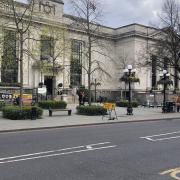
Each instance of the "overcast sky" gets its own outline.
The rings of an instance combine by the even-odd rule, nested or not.
[[[162,5],[165,0],[99,0],[103,2],[102,3],[104,14],[102,24],[112,27],[117,27],[133,23],[138,23],[142,24],[147,25],[157,24],[158,20],[158,14],[160,13]],[[72,14],[72,9],[69,4],[69,0],[64,0],[65,6],[65,13],[70,14]],[[27,1],[25,0],[17,0],[20,1]]]
[[[157,24],[158,20],[158,15],[161,11],[162,5],[165,0],[101,0],[103,4],[103,9],[104,13],[103,24],[109,26],[113,27],[117,27],[133,23],[138,23],[146,25]],[[65,4],[65,12],[67,13],[71,13],[71,8],[69,7],[68,0],[64,0]]]

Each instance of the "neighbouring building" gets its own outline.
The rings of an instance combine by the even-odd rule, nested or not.
[[[24,44],[24,49],[31,50],[32,53],[25,51],[24,56],[23,72],[25,93],[26,92],[37,89],[41,83],[46,85],[48,95],[52,94],[53,88],[56,88],[56,93],[58,96],[58,88],[63,88],[65,92],[71,96],[73,93],[72,89],[81,85],[87,86],[87,73],[77,64],[85,63],[85,59],[83,55],[83,47],[87,40],[87,37],[85,33],[76,27],[70,26],[73,22],[74,17],[70,15],[64,14],[64,2],[61,0],[37,0],[35,6],[36,14],[33,15],[32,19],[32,23],[29,31],[25,34],[26,40]],[[104,67],[111,76],[112,77],[104,76],[103,74],[95,73],[92,76],[92,82],[96,81],[101,83],[101,85],[97,87],[97,96],[103,96],[112,99],[126,98],[128,90],[126,89],[128,88],[124,82],[120,82],[120,78],[123,74],[123,69],[129,64],[133,65],[133,67],[137,69],[137,76],[140,80],[140,82],[133,85],[133,91],[136,96],[136,98],[142,101],[149,98],[150,90],[155,86],[158,79],[158,71],[156,68],[156,61],[151,57],[153,62],[151,67],[140,66],[140,62],[142,62],[146,55],[149,47],[153,42],[153,38],[157,32],[155,28],[146,26],[139,24],[132,24],[114,29],[115,28],[100,26],[101,35],[99,39],[105,47],[98,50],[106,55],[100,55],[94,52],[93,57],[103,63]],[[1,62],[0,81],[0,92],[13,92],[18,91],[18,84],[20,80],[19,71],[19,63],[17,60],[19,44],[17,39],[15,26],[11,18],[8,14],[12,9],[4,0],[0,4],[1,22],[0,55]],[[17,6],[23,7],[26,4],[17,3]],[[56,54],[53,65],[51,62]],[[55,87],[53,87],[53,80],[55,80]]]

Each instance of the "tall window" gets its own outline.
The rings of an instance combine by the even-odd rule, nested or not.
[[[163,68],[166,70],[168,70],[168,61],[169,61],[167,57],[165,57],[164,60],[163,64]]]
[[[53,58],[54,54],[54,39],[52,37],[46,36],[42,35],[44,36],[41,36],[41,60],[50,60],[48,59]]]
[[[71,75],[70,79],[72,87],[73,86],[78,86],[82,85],[82,48],[83,44],[82,41],[72,40],[72,48],[71,61],[71,65],[70,72],[71,70]]]
[[[152,89],[155,89],[157,84],[157,57],[153,55],[152,55],[151,59],[152,57]]]
[[[1,82],[8,83],[17,83],[18,81],[18,68],[17,53],[16,48],[17,50],[16,36],[16,32],[12,30],[5,30],[4,32],[4,36],[3,53],[1,65]]]

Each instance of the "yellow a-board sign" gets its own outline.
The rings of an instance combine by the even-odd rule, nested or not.
[[[116,106],[116,104],[114,103],[105,103],[103,104],[103,108],[105,108],[107,110],[115,110]]]

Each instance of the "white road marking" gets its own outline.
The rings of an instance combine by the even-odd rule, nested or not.
[[[173,136],[175,137],[164,138],[153,140],[154,141],[161,141],[165,140],[176,139],[180,138],[180,136]]]
[[[58,156],[71,154],[83,152],[93,151],[98,150],[105,149],[114,148],[118,146],[116,145],[112,145],[114,146],[108,146],[96,148],[82,150],[74,151],[67,152],[63,153],[55,154],[51,154],[42,156],[30,157],[31,158],[18,159],[6,161],[1,161],[0,164],[10,163],[24,161],[36,159],[38,159],[52,157]]]
[[[173,132],[161,134],[156,135],[146,136],[147,137],[155,137],[162,136],[175,134],[180,133],[180,131],[175,131],[177,132]],[[142,136],[142,138],[143,138],[143,137]]]
[[[60,149],[52,151],[48,151],[42,152],[37,153],[27,154],[16,156],[1,158],[0,159],[0,164],[10,163],[24,161],[36,159],[38,159],[52,157],[65,155],[77,153],[84,152],[99,150],[113,148],[117,147],[117,145],[106,146],[98,147],[97,146],[108,144],[110,144],[110,142],[107,142],[103,143],[99,143],[91,145],[81,146],[74,147],[70,148]],[[65,152],[61,152],[62,151],[66,151],[69,150],[73,150],[71,151]],[[54,153],[56,152],[60,152],[62,153]],[[94,146],[96,147],[93,147]]]
[[[87,149],[92,149],[92,146],[86,146]]]
[[[22,157],[26,157],[38,155],[47,154],[58,152],[69,150],[84,148],[86,146],[76,146],[78,147],[74,147],[62,149],[53,150],[49,151],[37,152],[38,153],[25,154],[16,156],[8,157],[0,158],[0,161],[11,159],[21,158]],[[111,142],[104,142],[102,143],[98,143],[90,145],[89,146],[95,146],[108,144]],[[88,145],[86,145],[87,148]]]
[[[75,147],[69,148],[61,149],[49,151],[41,152],[29,154],[26,154],[15,156],[10,157],[0,158],[0,162],[1,161],[9,159],[14,159],[24,157],[26,157],[38,155],[47,154],[57,152],[69,150],[82,148],[85,146],[77,146],[79,147]]]
[[[177,134],[180,134],[180,131],[175,131],[177,132],[166,133],[157,135],[153,135],[149,136],[141,137],[140,138],[155,142],[158,141],[168,140],[172,139],[176,139],[180,138],[180,135]],[[177,136],[176,137],[175,135],[179,135]],[[171,136],[172,135],[173,135],[175,136]]]
[[[103,143],[90,144],[89,146],[96,146],[101,145],[110,144],[110,142],[101,142]],[[87,146],[89,145],[85,145]]]
[[[148,137],[141,137],[139,138],[145,139],[150,141],[154,141],[152,142],[156,141]]]

